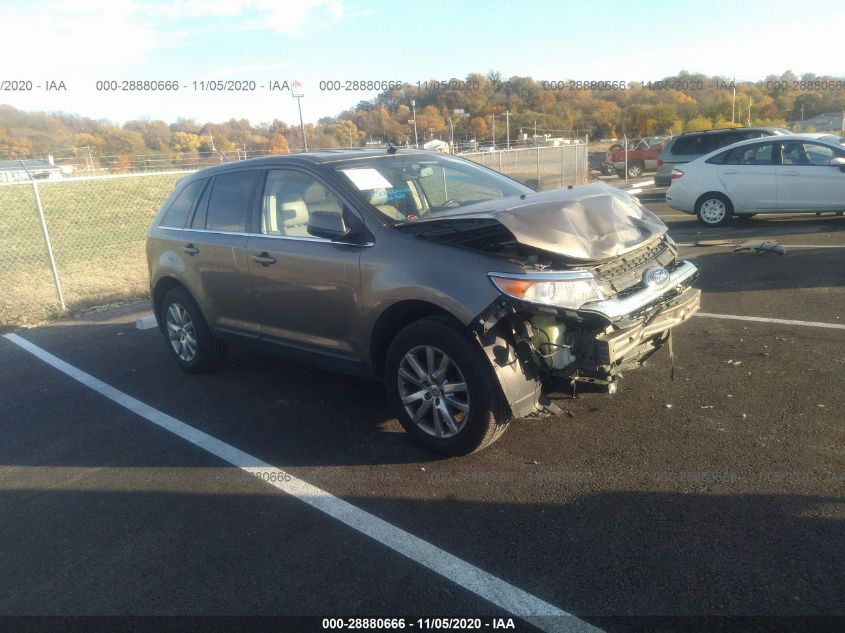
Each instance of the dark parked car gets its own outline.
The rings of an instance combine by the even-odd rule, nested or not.
[[[154,309],[172,357],[188,372],[207,372],[222,362],[229,342],[276,351],[333,369],[383,379],[404,429],[429,448],[449,454],[466,454],[490,444],[505,430],[509,419],[544,412],[543,387],[557,377],[594,382],[613,390],[621,373],[637,366],[666,342],[671,328],[695,314],[701,293],[690,286],[698,272],[692,264],[680,260],[664,224],[630,195],[603,184],[537,193],[498,173],[468,161],[440,153],[390,150],[345,150],[256,159],[207,168],[182,179],[166,201],[149,231],[147,252]]]
[[[689,132],[678,135],[669,141],[660,153],[657,163],[657,171],[654,180],[656,186],[669,186],[671,182],[671,172],[676,165],[689,162],[713,151],[740,141],[767,136],[792,133],[787,129],[766,127],[741,127],[737,128],[723,128],[697,132]]]

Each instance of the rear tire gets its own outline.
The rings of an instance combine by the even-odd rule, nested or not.
[[[490,445],[504,433],[510,420],[510,411],[501,393],[498,381],[489,360],[478,343],[465,328],[447,317],[438,316],[420,320],[402,329],[389,346],[385,366],[385,379],[389,398],[404,429],[416,442],[435,452],[448,455],[464,455],[478,451]]]
[[[728,223],[733,215],[733,206],[730,200],[721,193],[712,192],[703,195],[696,204],[695,210],[699,223],[708,227],[717,227],[722,226]]]
[[[182,369],[191,373],[204,373],[212,371],[221,365],[227,356],[228,348],[224,342],[214,338],[200,309],[188,292],[183,287],[175,287],[164,296],[158,321],[163,324],[166,345],[171,355]]]

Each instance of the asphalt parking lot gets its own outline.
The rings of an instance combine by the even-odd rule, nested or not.
[[[845,217],[762,216],[713,231],[666,207],[656,196],[644,199],[666,222],[683,255],[701,267],[702,313],[675,334],[675,380],[665,351],[624,379],[617,394],[557,394],[560,417],[518,420],[496,444],[476,456],[442,460],[411,445],[386,404],[381,385],[235,350],[223,370],[209,376],[187,376],[169,359],[159,331],[135,328],[136,313],[95,321],[65,321],[15,334],[71,366],[60,371],[9,338],[0,338],[0,405],[3,433],[0,456],[0,615],[280,615],[401,617],[516,616],[517,630],[637,630],[641,623],[618,616],[845,616],[845,424]],[[774,238],[787,247],[784,256],[734,253],[732,245],[695,246],[700,240],[745,240]],[[210,448],[206,436],[173,434],[150,419],[152,409],[243,453]],[[295,485],[286,492],[244,471],[270,465],[290,474]],[[101,381],[82,385],[80,371]]]

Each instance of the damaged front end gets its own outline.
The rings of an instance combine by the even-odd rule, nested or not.
[[[525,416],[543,408],[542,388],[558,378],[602,384],[612,393],[623,372],[639,366],[671,339],[671,329],[694,315],[700,306],[700,291],[691,287],[699,272],[693,264],[677,259],[677,248],[667,233],[666,225],[633,196],[603,183],[543,192],[476,205],[471,212],[456,213],[401,228],[427,239],[497,256],[508,263],[487,273],[501,296],[475,319],[474,330],[493,365],[515,417]]]
[[[669,340],[672,328],[692,317],[699,309],[700,291],[691,287],[698,274],[692,263],[677,260],[675,246],[665,236],[633,252],[603,264],[583,265],[573,270],[528,270],[523,274],[490,272],[490,278],[504,296],[479,317],[479,334],[483,345],[494,350],[491,359],[495,366],[502,367],[501,361],[518,364],[528,380],[547,384],[556,379],[576,380],[603,385],[611,392],[616,390],[616,381],[626,371],[640,366]],[[592,288],[593,298],[582,303],[579,298],[587,291],[562,291],[557,288],[580,285]],[[499,340],[491,347],[490,335]]]
[[[672,328],[692,317],[699,310],[700,290],[691,287],[698,274],[694,264],[676,259],[677,250],[666,235],[640,249],[606,263],[582,266],[568,270],[527,270],[524,274],[490,272],[490,278],[502,293],[502,298],[478,318],[477,325],[479,337],[499,377],[515,416],[525,416],[544,408],[542,389],[558,379],[581,381],[605,386],[612,394],[624,372],[640,366],[670,340]],[[579,302],[586,290],[558,291],[561,285],[592,287],[595,299]],[[573,298],[571,305],[554,305],[554,300],[563,303]]]

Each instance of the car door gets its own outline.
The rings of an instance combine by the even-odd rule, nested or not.
[[[838,167],[829,165],[831,159],[845,156],[845,151],[838,150],[821,143],[809,141],[783,141],[782,146],[783,165],[779,169],[777,181],[779,205],[783,211],[802,211],[841,210],[845,209],[845,174]]]
[[[758,143],[742,145],[731,150],[722,163],[717,166],[718,175],[726,193],[734,205],[736,211],[774,211],[777,207],[776,161],[775,144],[772,140]]]
[[[310,172],[293,167],[267,170],[259,201],[254,230],[247,243],[248,262],[252,287],[262,334],[270,340],[284,346],[335,358],[340,361],[360,363],[364,351],[355,336],[360,297],[360,257],[362,245],[336,242],[310,235],[307,228],[309,215],[314,210],[338,213],[353,212],[330,186]]]
[[[255,321],[246,255],[247,225],[260,171],[256,170],[240,170],[216,175],[207,186],[188,225],[181,233],[181,254],[190,275],[190,289],[202,308],[210,327],[258,333],[259,329]]]

